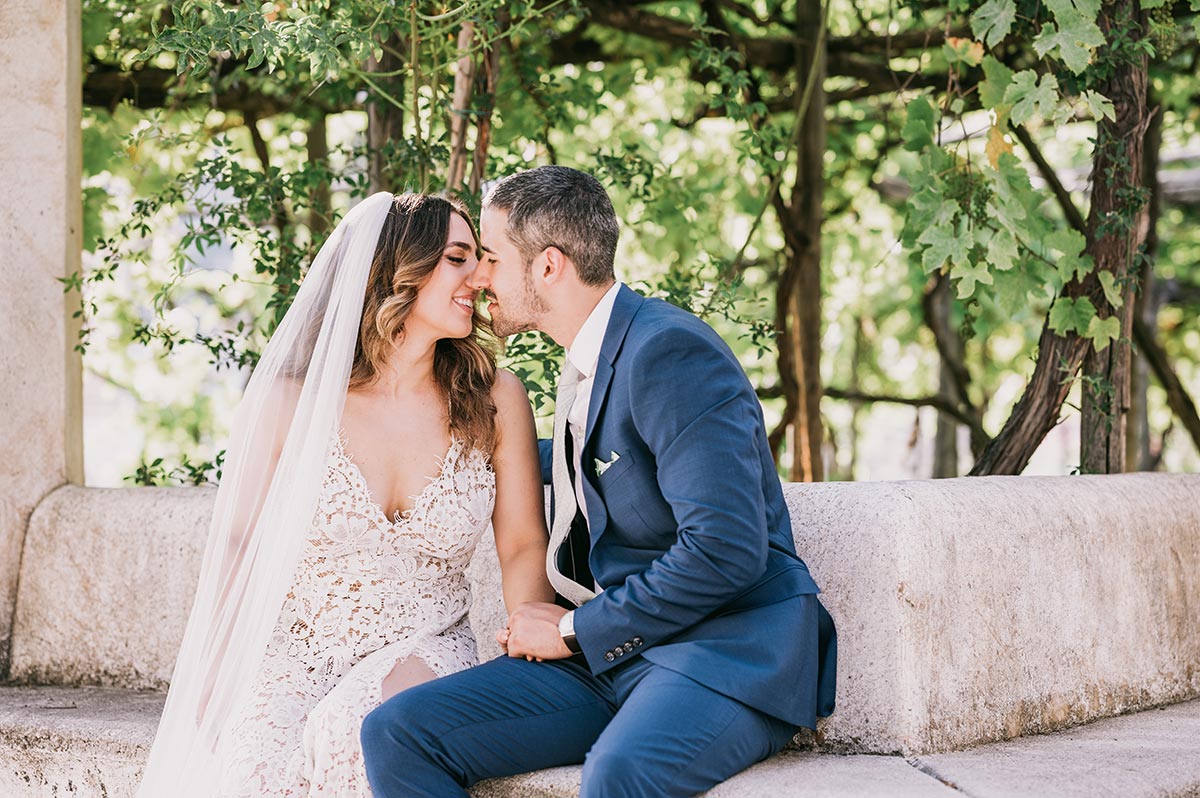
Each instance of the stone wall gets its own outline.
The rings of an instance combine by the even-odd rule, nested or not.
[[[81,252],[80,17],[78,0],[8,0],[0,3],[0,170],[4,186],[0,196],[0,295],[5,303],[0,317],[0,449],[5,455],[0,460],[0,679],[7,673],[11,639],[10,635],[23,537],[31,511],[48,492],[68,480],[82,480],[81,403],[78,356],[71,352],[76,335],[59,278],[77,270]]]
[[[826,746],[847,751],[910,754],[954,749],[1200,696],[1200,475],[1137,474],[1106,477],[999,477],[892,483],[835,483],[785,486],[797,544],[824,590],[822,598],[839,626],[838,710],[821,728]],[[64,487],[46,498],[31,521],[18,605],[13,667],[15,676],[34,682],[161,688],[166,684],[188,610],[213,493],[202,488],[104,490]],[[503,618],[494,548],[487,540],[472,563],[475,600],[472,618],[484,657],[497,653],[490,636]]]

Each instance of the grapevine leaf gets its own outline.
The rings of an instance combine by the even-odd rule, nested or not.
[[[1059,57],[1073,73],[1079,74],[1087,67],[1094,49],[1105,44],[1106,40],[1096,21],[1098,7],[1093,11],[1092,4],[1083,0],[1045,0],[1045,5],[1054,14],[1056,26],[1046,23],[1034,42],[1034,49],[1041,58],[1057,48]]]
[[[1095,315],[1095,309],[1088,297],[1081,297],[1077,299],[1066,297],[1059,297],[1055,302],[1050,311],[1049,320],[1050,327],[1056,334],[1063,335],[1072,331],[1084,334]]]
[[[1093,118],[1097,120],[1103,118],[1107,118],[1111,121],[1115,121],[1115,112],[1113,102],[1100,93],[1093,90],[1087,90],[1082,93],[1081,98],[1088,108]]]
[[[1103,351],[1112,342],[1117,340],[1121,333],[1121,326],[1119,318],[1115,315],[1111,315],[1103,320],[1097,316],[1093,316],[1088,324],[1084,337],[1091,339],[1097,352]]]
[[[987,107],[995,108],[1003,103],[1005,90],[1012,81],[1014,73],[1011,69],[989,54],[984,58],[982,63],[985,79],[980,85],[979,90],[981,103]]]
[[[958,280],[958,289],[957,298],[961,300],[969,298],[975,291],[977,283],[988,285],[993,285],[993,277],[985,262],[965,262],[954,266],[950,273],[951,278]]]
[[[1077,277],[1081,279],[1092,270],[1093,263],[1090,257],[1083,255],[1083,250],[1087,244],[1083,235],[1073,229],[1063,228],[1055,231],[1046,237],[1045,242],[1047,246],[1062,253],[1055,261],[1057,270],[1065,283]]]
[[[993,234],[988,243],[987,254],[987,260],[993,268],[1002,271],[1006,271],[1012,268],[1019,253],[1016,238],[1007,230],[1001,229]]]
[[[989,293],[1002,312],[1011,316],[1028,308],[1029,279],[1019,271],[1014,271],[998,275],[994,288]]]
[[[1015,75],[1005,92],[1004,102],[1012,105],[1011,118],[1013,123],[1019,125],[1036,116],[1049,117],[1053,112],[1058,99],[1058,81],[1052,73],[1043,74],[1039,82],[1036,72],[1032,70],[1024,70]]]
[[[926,97],[922,96],[913,100],[908,104],[906,121],[902,131],[902,138],[904,142],[904,148],[910,151],[918,152],[933,145],[934,141],[935,119],[935,110]]]
[[[917,241],[927,247],[922,254],[922,263],[926,274],[942,269],[948,260],[953,266],[966,262],[970,248],[973,244],[973,236],[969,228],[961,231],[953,220],[959,209],[958,203],[953,200],[946,200],[931,225],[918,237]]]
[[[1100,271],[1097,276],[1102,287],[1106,298],[1109,304],[1114,308],[1120,308],[1124,300],[1121,290],[1116,284],[1115,277],[1113,273],[1109,271]]]
[[[996,47],[1008,34],[1016,17],[1016,7],[1015,0],[987,0],[970,18],[971,29],[976,39],[984,41],[990,49]]]
[[[999,225],[1012,231],[1019,229],[1025,231],[1026,235],[1033,236],[1039,232],[1030,226],[1036,224],[1039,217],[1035,214],[1032,219],[1028,219],[1027,207],[1038,201],[1038,196],[1032,188],[1028,174],[1014,155],[1010,153],[1001,153],[997,160],[997,169],[995,173],[987,172],[994,195],[992,210],[994,219]]]
[[[968,67],[974,67],[980,64],[984,55],[984,49],[982,44],[967,38],[947,37],[943,45],[943,53],[950,65],[962,64]]]
[[[1013,152],[1013,145],[1006,140],[1003,130],[997,125],[993,125],[989,130],[987,143],[985,147],[985,152],[989,161],[993,168],[998,168],[999,164],[999,160],[1002,154]]]
[[[917,236],[929,227],[933,222],[943,204],[941,193],[931,185],[926,185],[912,195],[908,203],[908,210],[903,231],[901,237],[903,245],[910,249],[915,248],[917,241]]]

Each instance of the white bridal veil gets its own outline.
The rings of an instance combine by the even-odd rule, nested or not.
[[[203,560],[197,592],[173,674],[169,694],[137,798],[215,798],[222,771],[222,742],[251,688],[298,561],[304,536],[316,510],[328,448],[340,420],[357,342],[367,280],[380,233],[394,198],[390,193],[376,193],[350,210],[321,248],[286,315],[265,348],[237,410]]]

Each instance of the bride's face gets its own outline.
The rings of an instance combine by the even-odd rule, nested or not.
[[[475,238],[468,223],[457,213],[451,213],[447,241],[438,265],[419,289],[416,300],[405,323],[406,329],[414,329],[413,325],[426,328],[437,338],[464,338],[472,333],[476,292],[467,284],[478,264]]]

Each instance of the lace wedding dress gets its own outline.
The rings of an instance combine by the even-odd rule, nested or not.
[[[437,474],[414,500],[411,509],[389,520],[374,499],[339,434],[331,443],[321,495],[293,581],[258,673],[251,699],[223,741],[226,764],[219,798],[335,796],[342,798],[370,796],[358,737],[363,717],[381,703],[382,682],[397,663],[416,656],[439,677],[477,664],[475,641],[467,620],[470,598],[466,569],[477,541],[490,524],[495,498],[495,476],[485,456],[453,439]]]

